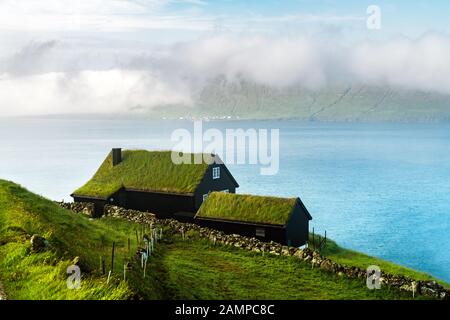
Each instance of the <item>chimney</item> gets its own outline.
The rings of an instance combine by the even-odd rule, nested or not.
[[[112,165],[115,166],[119,164],[122,160],[122,155],[121,148],[113,148],[112,151]]]

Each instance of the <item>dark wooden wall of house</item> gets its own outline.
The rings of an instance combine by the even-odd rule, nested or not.
[[[290,245],[298,247],[303,245],[307,243],[308,238],[309,228],[309,220],[307,214],[303,210],[301,206],[297,204],[294,208],[293,212],[291,215],[289,220],[286,225],[286,231],[287,241]]]
[[[252,237],[259,239],[259,240],[268,242],[273,241],[280,243],[284,245],[287,244],[286,234],[286,230],[283,226],[269,225],[262,225],[220,220],[200,218],[195,218],[194,222],[202,227],[206,227],[222,231],[228,234],[238,234],[243,236]],[[264,237],[256,236],[256,229],[264,229],[265,235]]]
[[[223,164],[214,164],[209,166],[201,182],[198,186],[195,192],[195,209],[197,210],[201,205],[203,201],[203,195],[208,193],[210,191],[220,191],[228,189],[230,193],[236,193],[236,185]],[[220,166],[220,179],[213,179],[212,172],[212,167]]]
[[[154,213],[160,218],[172,218],[175,212],[197,212],[194,203],[194,196],[163,193],[156,193],[136,191],[126,190],[122,190],[120,197],[120,202],[118,205],[125,208]]]

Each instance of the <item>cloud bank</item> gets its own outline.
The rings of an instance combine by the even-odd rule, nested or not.
[[[345,45],[337,40],[322,40],[310,37],[292,36],[281,37],[213,35],[190,41],[151,48],[139,52],[120,48],[89,49],[89,47],[75,46],[65,40],[54,40],[39,42],[32,42],[12,55],[0,59],[0,110],[3,115],[86,113],[105,113],[142,112],[151,107],[178,104],[189,106],[195,103],[195,96],[207,82],[219,76],[225,76],[229,82],[244,80],[281,89],[294,86],[313,90],[336,86],[349,85],[387,86],[397,89],[417,90],[450,95],[450,37],[430,32],[417,39],[399,38],[383,41],[361,41],[352,45]]]

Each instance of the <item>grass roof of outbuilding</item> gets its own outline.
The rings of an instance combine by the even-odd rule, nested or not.
[[[171,151],[122,150],[122,161],[116,166],[112,166],[112,153],[109,154],[93,177],[84,185],[72,194],[79,196],[106,198],[122,188],[132,189],[146,191],[189,194],[194,192],[197,186],[201,181],[208,167],[208,163],[194,164],[193,160],[191,164],[174,164],[171,158]],[[195,154],[189,154],[192,160]]]
[[[288,221],[296,203],[298,198],[284,198],[268,196],[262,196],[242,194],[238,194],[219,192],[211,192],[198,210],[197,217],[202,218],[207,218],[239,221],[243,222],[271,224],[283,225]]]

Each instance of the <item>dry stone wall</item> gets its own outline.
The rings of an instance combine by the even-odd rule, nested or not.
[[[285,246],[275,242],[264,242],[255,238],[251,238],[235,234],[230,235],[218,230],[202,227],[192,223],[183,223],[173,219],[157,219],[154,214],[133,210],[126,209],[116,206],[106,205],[104,211],[107,216],[124,219],[137,223],[143,223],[147,224],[154,223],[169,227],[175,233],[185,234],[190,231],[196,232],[203,238],[209,239],[215,243],[258,252],[284,256],[291,256],[299,259],[325,271],[333,273],[343,277],[367,279],[367,272],[359,267],[343,265],[335,262],[330,259],[323,256],[318,252],[307,248],[302,249],[294,247]],[[382,273],[380,282],[385,285],[409,292],[446,300],[450,300],[450,290],[446,289],[435,281],[429,281],[417,280],[400,275],[396,275],[388,273]],[[75,205],[70,205],[65,202],[62,206],[73,211],[86,214],[92,209],[89,205],[78,203]]]
[[[83,202],[67,202],[61,201],[63,202],[56,202],[57,204],[66,209],[92,217],[94,216],[94,205],[93,203]]]

